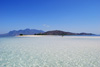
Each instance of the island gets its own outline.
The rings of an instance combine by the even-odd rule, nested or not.
[[[33,34],[36,35],[63,35],[61,36],[68,35],[94,35],[96,34],[88,33],[77,33],[67,32],[59,30],[55,30],[51,31],[48,31],[43,33]]]
[[[37,36],[42,35],[42,36],[45,35],[62,35],[60,36],[69,35],[96,35],[91,33],[86,33],[82,32],[84,33],[79,33],[67,32],[59,30],[56,30],[46,31],[34,29],[26,29],[22,30],[14,30],[9,32],[5,34],[0,35],[1,36],[18,36],[31,35],[39,35]]]

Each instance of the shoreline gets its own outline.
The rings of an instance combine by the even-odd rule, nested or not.
[[[60,37],[73,38],[100,38],[100,36],[67,36],[55,35],[21,35],[23,36],[18,35],[18,36],[15,37]]]
[[[50,36],[60,36],[58,35],[21,35],[23,36],[18,35],[18,36],[15,37],[39,37]]]

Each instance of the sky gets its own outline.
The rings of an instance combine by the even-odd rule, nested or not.
[[[26,28],[42,30],[46,31],[51,30],[62,30],[68,32],[78,32],[76,33],[84,32],[91,33],[100,34],[100,0],[0,0],[0,34],[3,34],[8,32],[12,30],[26,29]]]

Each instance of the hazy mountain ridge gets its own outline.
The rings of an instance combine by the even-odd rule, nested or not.
[[[26,29],[24,30],[17,30],[19,31],[14,30],[9,32],[8,34],[11,35],[17,35],[21,34],[30,35],[34,34],[43,33],[45,31],[33,29]]]
[[[35,29],[27,29],[23,30],[14,30],[9,32],[5,34],[0,35],[3,36],[15,36],[21,34],[27,35],[31,35],[40,33],[44,33],[44,31]]]
[[[15,30],[11,31],[6,34],[4,34],[0,35],[1,36],[15,36],[20,34],[27,35],[35,35],[33,34],[38,35],[94,35],[96,34],[88,33],[77,33],[67,32],[59,30],[56,30],[44,32],[45,31],[34,29],[25,29],[23,30]]]

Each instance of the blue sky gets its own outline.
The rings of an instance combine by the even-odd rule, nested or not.
[[[10,31],[11,30],[16,30],[29,28],[32,29],[40,29],[45,31],[52,30],[60,30],[72,32],[89,32],[97,34],[100,34],[100,0],[0,0],[0,33],[6,33]]]

